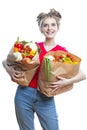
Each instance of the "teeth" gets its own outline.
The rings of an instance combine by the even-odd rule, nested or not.
[[[53,32],[47,32],[47,34],[53,34]]]

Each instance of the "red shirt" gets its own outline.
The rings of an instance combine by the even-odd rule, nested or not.
[[[37,88],[38,75],[39,75],[40,66],[39,66],[36,73],[35,74],[33,78],[29,84],[29,87],[36,88]],[[44,47],[44,43],[42,41],[41,43],[37,43],[39,46],[41,51],[39,56],[40,62],[41,63],[43,59],[44,56],[48,51],[46,51],[46,49]],[[59,45],[56,45],[55,47],[50,50],[49,51],[57,51],[58,50],[67,51],[65,48]]]

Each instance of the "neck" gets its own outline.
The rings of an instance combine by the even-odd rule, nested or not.
[[[56,44],[55,41],[55,39],[45,39],[45,43],[44,41],[45,45],[51,45],[51,46]]]

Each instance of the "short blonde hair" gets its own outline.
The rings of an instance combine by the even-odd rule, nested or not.
[[[44,12],[40,13],[37,17],[37,20],[39,28],[41,28],[45,19],[49,17],[54,18],[56,21],[58,27],[59,27],[60,21],[60,20],[62,17],[60,13],[54,9],[50,9],[50,12],[46,13],[42,13]]]

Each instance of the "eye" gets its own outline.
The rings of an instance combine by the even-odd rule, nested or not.
[[[49,25],[47,24],[43,24],[43,27],[47,27]]]
[[[54,23],[50,24],[53,26],[56,26],[56,24]]]

